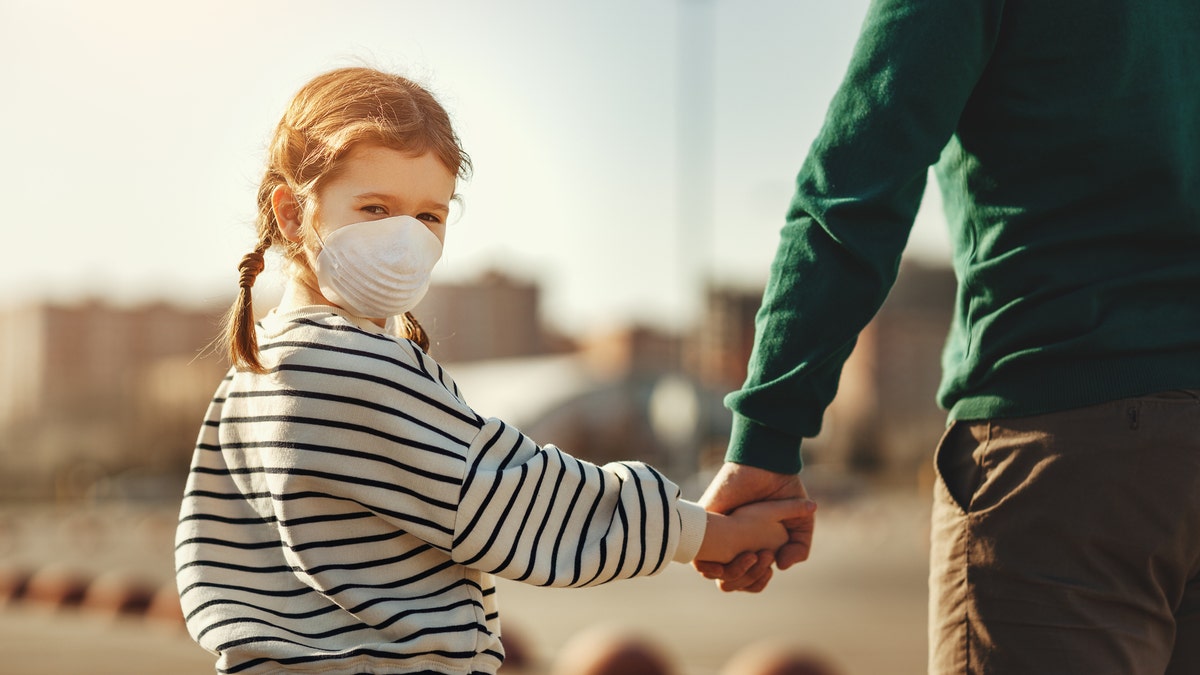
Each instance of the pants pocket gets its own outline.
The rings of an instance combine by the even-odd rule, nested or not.
[[[935,451],[935,469],[938,477],[936,489],[945,491],[944,497],[948,497],[964,515],[969,512],[972,499],[982,479],[982,470],[977,459],[977,451],[979,445],[970,423],[954,420],[943,435]]]

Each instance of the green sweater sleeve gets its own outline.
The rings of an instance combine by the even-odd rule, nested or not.
[[[818,433],[824,410],[833,399],[842,367],[860,333],[882,304],[893,283],[925,187],[928,171],[954,132],[959,116],[986,66],[998,33],[1002,0],[874,0],[869,9],[845,77],[828,110],[825,121],[801,169],[756,322],[756,337],[744,387],[725,398],[735,420],[726,460],[784,473],[799,471],[801,439]]]

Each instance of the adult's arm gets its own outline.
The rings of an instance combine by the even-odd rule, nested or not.
[[[725,398],[735,422],[726,460],[788,475],[801,469],[800,440],[818,433],[824,411],[834,397],[841,370],[860,333],[881,306],[895,280],[901,258],[925,188],[929,167],[938,159],[986,66],[998,33],[1004,2],[997,0],[875,0],[870,8],[846,75],[827,112],[826,120],[800,171],[757,319],[755,342],[744,387]]]
[[[826,120],[801,168],[756,322],[756,336],[745,385],[725,398],[734,420],[725,466],[704,497],[705,505],[718,511],[784,493],[801,493],[801,439],[817,435],[825,409],[835,396],[840,372],[860,333],[881,306],[895,280],[903,252],[925,189],[929,166],[937,161],[977,83],[984,75],[999,32],[1004,0],[876,0],[870,7],[844,79],[827,110]],[[770,578],[769,568],[744,556],[727,568],[712,566],[701,570],[728,589],[760,590]],[[806,558],[811,544],[811,521],[795,531],[791,549],[777,553],[781,568]]]

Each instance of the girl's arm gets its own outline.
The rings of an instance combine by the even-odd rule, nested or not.
[[[456,562],[517,581],[545,586],[588,586],[624,578],[656,574],[673,561],[686,562],[693,559],[705,534],[707,515],[699,505],[682,499],[678,486],[651,467],[640,462],[615,462],[600,466],[572,456],[551,445],[540,446],[512,426],[495,419],[488,420],[470,444],[450,553]]]

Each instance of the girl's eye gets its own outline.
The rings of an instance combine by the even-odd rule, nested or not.
[[[369,205],[361,208],[362,211],[375,215],[387,215],[387,210],[385,207],[378,205]]]
[[[417,216],[418,219],[426,222],[435,223],[440,223],[441,219],[437,215],[429,213],[424,213]]]

